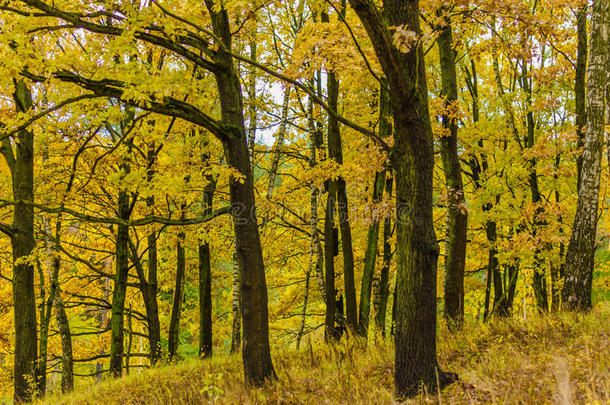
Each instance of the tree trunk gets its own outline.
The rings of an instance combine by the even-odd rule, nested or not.
[[[362,278],[359,311],[359,322],[358,331],[360,335],[366,337],[368,331],[370,311],[371,292],[378,249],[379,219],[375,216],[373,219],[373,223],[369,226],[367,238],[367,247]],[[385,138],[389,136],[390,130],[390,124],[388,120],[390,113],[390,106],[389,93],[386,86],[388,84],[384,83],[380,87],[379,116],[379,136]],[[372,203],[376,204],[380,202],[383,196],[384,188],[386,181],[386,170],[376,173],[373,189]]]
[[[150,361],[151,365],[156,364],[161,358],[160,326],[158,305],[157,298],[158,287],[157,274],[158,267],[157,240],[158,236],[156,231],[152,230],[147,236],[148,252],[148,276],[143,285],[143,294],[145,305],[147,320],[150,355]],[[147,181],[151,182],[155,173],[155,164],[157,156],[157,149],[154,142],[148,145],[148,152],[147,156],[148,160]],[[150,196],[146,201],[148,207],[153,211],[154,205],[154,196]]]
[[[605,126],[605,93],[607,81],[608,51],[610,16],[610,0],[599,0],[594,2],[591,27],[591,45],[589,57],[587,89],[587,124],[582,158],[581,181],[575,218],[571,236],[566,255],[565,282],[562,294],[563,306],[570,310],[589,310],[592,306],[591,295],[596,243],[596,238],[602,156]]]
[[[442,120],[444,132],[440,138],[441,154],[446,182],[448,207],[446,216],[444,302],[444,315],[450,327],[459,327],[463,321],[464,315],[464,272],[466,255],[467,235],[467,215],[462,177],[462,171],[458,153],[456,105],[458,94],[456,68],[456,56],[453,46],[452,28],[450,19],[446,14],[450,11],[443,6],[438,13],[446,21],[438,38],[442,83],[441,96],[445,102]]]
[[[324,245],[325,277],[325,300],[326,304],[325,321],[325,340],[327,343],[336,340],[340,337],[337,333],[335,326],[336,308],[335,304],[337,292],[335,288],[335,278],[334,259],[336,247],[334,237],[334,215],[336,199],[336,188],[334,180],[328,180],[328,190],[324,226]]]
[[[244,177],[239,179],[232,178],[230,182],[230,197],[234,222],[237,255],[241,266],[240,282],[241,308],[243,327],[243,348],[242,352],[246,384],[261,386],[268,380],[277,379],[270,355],[268,317],[268,297],[260,238],[256,214],[252,168],[250,166],[244,125],[242,96],[239,78],[234,68],[232,57],[221,49],[215,53],[215,63],[221,68],[215,75],[220,98],[222,121],[236,129],[231,135],[223,140],[228,165],[238,171]],[[214,32],[221,40],[225,49],[231,49],[231,29],[229,24],[227,11],[221,6],[219,11],[215,1],[204,0],[210,13]]]
[[[58,289],[55,294],[54,301],[55,312],[56,320],[61,338],[62,354],[62,376],[61,383],[62,393],[72,392],[74,385],[73,362],[72,342],[69,322],[63,303],[61,296],[61,291]]]
[[[115,276],[112,301],[111,332],[110,371],[114,377],[121,377],[122,373],[124,333],[124,315],[128,273],[129,269],[128,264],[128,254],[129,228],[125,225],[117,225],[116,244],[116,272]],[[129,198],[126,190],[120,190],[118,200],[118,215],[120,219],[128,220],[130,215]],[[124,170],[128,171],[127,166],[122,164]]]
[[[199,303],[200,323],[199,346],[199,357],[211,357],[213,344],[212,336],[212,307],[211,284],[211,271],[210,248],[209,242],[207,240],[199,245]],[[213,196],[215,189],[215,183],[213,179],[208,178],[209,183],[204,191],[203,200],[203,214],[206,215],[212,212]]]
[[[177,262],[175,284],[172,305],[170,322],[168,334],[168,353],[170,360],[173,360],[176,356],[179,343],[180,321],[184,287],[186,264],[185,259],[184,234],[180,233],[178,236],[177,249],[176,247],[177,257]]]
[[[582,149],[584,145],[585,137],[585,133],[584,129],[587,121],[586,114],[586,80],[588,43],[587,45],[587,23],[588,1],[583,3],[577,14],[577,57],[575,75],[575,85],[574,89],[575,93],[576,130],[577,134],[579,152],[576,159],[577,165],[577,191],[580,187],[581,181],[582,155]]]
[[[416,393],[424,385],[430,390],[437,389],[437,381],[442,386],[458,378],[453,374],[439,371],[436,353],[436,273],[439,250],[433,225],[432,196],[434,157],[432,133],[428,107],[428,97],[423,49],[420,42],[403,54],[392,45],[392,37],[374,4],[366,0],[349,0],[365,27],[390,86],[395,129],[394,145],[391,152],[391,160],[396,182],[397,238],[396,250],[397,264],[395,356],[395,382],[396,396],[400,399]],[[384,2],[385,19],[390,26],[402,26],[420,36],[419,15],[419,2],[415,0],[388,0]]]
[[[387,306],[389,294],[389,271],[392,255],[390,241],[392,230],[391,216],[388,212],[384,220],[383,237],[383,262],[380,274],[379,283],[379,305],[376,314],[376,321],[377,327],[381,330],[382,336],[385,336]],[[393,178],[389,175],[386,180],[386,193],[390,198],[392,194]]]
[[[545,212],[541,194],[539,188],[537,171],[536,167],[537,163],[537,158],[528,158],[529,170],[529,182],[532,202],[535,206],[535,210],[532,228],[533,229],[532,236],[536,237],[540,232],[542,227],[546,225]],[[542,255],[540,248],[536,248],[534,252],[534,260],[533,287],[539,312],[548,312],[548,302],[545,272],[545,260]],[[527,133],[524,142],[526,148],[531,150],[535,145],[535,131],[536,125],[532,108],[532,88],[528,72],[528,63],[524,58],[522,61],[522,86],[525,93],[528,110],[526,118],[527,126]]]
[[[297,350],[299,350],[302,337],[303,336],[306,322],[307,308],[309,296],[309,287],[310,281],[311,269],[313,265],[314,255],[312,250],[311,255],[310,264],[306,273],[305,288],[305,293],[303,303],[303,311],[301,315],[301,321],[299,331],[297,337],[296,346]]]
[[[28,259],[35,246],[34,231],[34,213],[33,206],[22,203],[14,204],[11,240],[13,256],[13,299],[15,338],[14,368],[14,403],[26,402],[32,399],[32,389],[31,382],[36,380],[37,340],[37,329],[34,281],[34,269],[32,262]],[[34,201],[34,134],[28,130],[21,130],[16,134],[15,153],[8,139],[4,140],[2,151],[11,170],[13,189],[13,200],[18,201]],[[32,97],[30,91],[22,80],[14,80],[15,90],[13,96],[18,113],[30,113],[32,106]]]
[[[324,302],[326,303],[324,273],[324,254],[321,243],[318,228],[318,222],[319,218],[318,213],[319,199],[320,191],[313,181],[310,186],[311,190],[310,207],[310,222],[311,240],[313,251],[315,255],[315,271],[318,289]],[[323,146],[322,132],[317,129],[313,116],[313,102],[310,97],[308,108],[308,123],[310,134],[310,150],[309,164],[311,169],[317,166],[317,150]]]
[[[288,118],[288,113],[290,97],[290,87],[286,87],[284,91],[283,103],[282,106],[281,121],[274,149],[271,167],[269,171],[269,178],[266,198],[270,200],[275,186],[277,173],[281,157],[281,151],[283,146],[286,133]]]
[[[241,347],[241,319],[240,306],[241,308],[240,299],[240,275],[242,271],[241,268],[242,266],[239,262],[239,258],[236,250],[234,250],[233,257],[233,275],[232,298],[232,325],[231,346],[230,353],[235,353],[239,351]]]
[[[343,257],[343,270],[345,301],[346,325],[351,332],[357,331],[358,324],[357,303],[354,275],[354,263],[351,230],[349,219],[349,206],[345,180],[339,176],[335,181],[338,222],[341,235],[341,241]],[[335,116],[330,115],[328,118],[328,150],[329,158],[334,160],[339,165],[343,165],[342,143],[339,123]],[[334,71],[327,72],[328,105],[333,111],[338,111],[339,82]],[[321,15],[321,21],[328,23],[329,19],[328,14],[324,12]],[[340,13],[345,14],[345,7],[342,7]]]
[[[365,259],[362,278],[360,299],[358,332],[361,336],[366,337],[368,332],[371,298],[371,294],[376,258],[377,260],[378,246],[379,222],[378,218],[374,218],[373,223],[369,226],[367,238],[367,248],[365,254]],[[381,199],[383,195],[383,189],[385,185],[386,172],[382,171],[377,173],[374,181],[373,202],[378,203]]]
[[[484,300],[484,308],[483,319],[486,320],[490,313],[490,305],[493,276],[497,271],[498,262],[496,246],[497,236],[497,226],[495,222],[487,219],[485,225],[487,239],[489,244],[488,253],[488,261],[486,271],[486,284]],[[478,83],[476,67],[474,60],[470,60],[471,69],[465,68],[467,79],[467,85],[472,98],[472,117],[475,127],[479,121],[479,102]],[[472,174],[472,178],[475,189],[478,190],[483,187],[481,176],[487,174],[489,166],[486,154],[482,152],[480,161],[475,155],[470,159],[469,164]],[[485,203],[482,208],[485,213],[491,211],[493,207],[492,203]],[[483,139],[479,139],[478,144],[479,148],[484,149]],[[499,196],[496,196],[496,205],[499,200]],[[497,82],[500,89],[501,87],[501,82]]]
[[[256,135],[258,116],[258,107],[256,104],[257,100],[256,93],[256,67],[251,66],[248,75],[248,80],[247,91],[249,100],[248,115],[249,124],[248,127],[248,142],[249,154],[252,168],[254,168],[254,149],[256,142]],[[249,43],[250,53],[250,59],[253,61],[257,61],[257,47],[256,38]]]

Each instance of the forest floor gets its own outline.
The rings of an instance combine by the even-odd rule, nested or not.
[[[438,340],[439,362],[445,370],[458,372],[461,380],[437,394],[424,394],[406,403],[470,404],[475,403],[515,403],[532,404],[555,403],[565,404],[576,403],[603,404],[610,403],[610,301],[599,303],[588,315],[561,314],[529,318],[525,321],[519,318],[467,323],[461,332],[452,335],[441,327]],[[276,350],[272,353],[279,381],[262,389],[248,389],[244,386],[240,355],[219,355],[210,360],[191,360],[152,369],[117,380],[78,386],[75,393],[68,396],[50,396],[44,402],[50,404],[198,404],[203,403],[242,404],[274,403],[291,404],[393,404],[393,348],[391,343],[369,342],[367,350],[356,342],[344,342],[334,347],[311,344],[305,340],[300,350]]]

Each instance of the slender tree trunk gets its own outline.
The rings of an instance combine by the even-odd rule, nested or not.
[[[122,374],[124,333],[124,315],[128,273],[129,269],[128,264],[128,254],[129,228],[125,225],[118,225],[116,237],[116,269],[113,292],[112,302],[111,333],[110,372],[115,377],[121,377]],[[120,190],[118,200],[118,214],[120,219],[128,220],[130,215],[129,198],[126,190]],[[126,170],[127,165],[123,165],[123,169]]]
[[[211,271],[210,248],[209,242],[207,240],[199,245],[199,303],[200,323],[199,346],[199,357],[211,357],[213,344],[212,336],[212,307],[211,284]],[[211,213],[213,202],[213,196],[215,189],[215,183],[213,179],[209,177],[208,179],[209,183],[204,191],[203,200],[203,211],[204,215]]]
[[[577,189],[580,188],[581,181],[582,155],[580,152],[584,145],[585,137],[585,126],[587,121],[586,114],[586,80],[588,43],[587,42],[587,23],[588,1],[583,3],[577,14],[577,56],[575,76],[575,85],[574,89],[575,93],[576,125],[576,129],[578,141],[577,145],[579,149],[579,153],[576,160],[577,164]]]
[[[302,337],[304,332],[306,321],[307,308],[309,295],[309,286],[310,282],[311,268],[313,266],[314,254],[312,250],[311,255],[310,264],[306,273],[305,288],[305,292],[303,304],[303,311],[301,317],[301,321],[297,337],[296,346],[297,350],[299,350]]]
[[[379,304],[376,313],[376,321],[377,327],[381,330],[382,336],[385,336],[387,306],[389,294],[389,271],[392,255],[390,241],[392,230],[391,214],[387,213],[384,220],[383,237],[383,262],[380,274],[379,283]],[[386,180],[386,192],[389,197],[392,197],[393,178],[389,175]]]
[[[38,395],[42,397],[46,394],[47,370],[47,361],[48,335],[52,313],[54,296],[56,292],[56,285],[53,281],[53,275],[49,273],[50,282],[49,295],[46,299],[45,289],[44,274],[41,264],[37,262],[37,266],[39,271],[40,305],[39,309],[40,313],[39,352],[36,371],[37,379],[37,385]],[[42,224],[45,234],[44,239],[46,251],[49,259],[52,261],[53,253],[49,239],[50,229],[48,218],[44,215],[42,219]],[[52,265],[47,266],[52,268]]]
[[[254,167],[254,149],[256,142],[256,135],[258,116],[258,107],[256,104],[257,100],[256,93],[256,67],[251,66],[248,75],[248,81],[247,90],[249,101],[250,101],[247,113],[249,122],[248,129],[248,142],[249,154],[252,167]],[[250,59],[257,62],[257,47],[256,38],[249,43],[250,55]]]
[[[591,295],[596,243],[596,238],[602,156],[605,126],[605,93],[607,82],[607,76],[610,15],[610,0],[598,0],[594,2],[591,27],[591,45],[589,57],[587,89],[587,124],[582,158],[581,181],[575,218],[570,241],[566,255],[565,282],[562,294],[563,307],[570,310],[589,310],[592,306]]]
[[[161,334],[159,316],[158,304],[157,300],[158,284],[157,278],[158,260],[157,240],[158,236],[156,231],[152,230],[147,236],[148,252],[148,276],[143,285],[144,288],[143,293],[145,304],[147,318],[148,334],[150,353],[150,361],[151,365],[156,364],[161,358],[161,343],[160,338]],[[157,155],[157,149],[155,143],[150,143],[148,149],[148,162],[147,181],[151,182],[155,173],[155,166]],[[154,209],[154,195],[146,199],[147,207],[152,210]]]
[[[343,259],[343,270],[345,301],[346,325],[351,332],[357,331],[358,324],[357,303],[354,275],[354,263],[351,230],[349,219],[349,206],[345,180],[339,176],[335,181],[338,222],[340,230]],[[335,116],[330,115],[328,119],[328,148],[329,158],[334,160],[339,165],[343,165],[342,143],[339,123]],[[327,72],[327,80],[328,106],[336,112],[338,109],[339,82],[334,71]],[[328,14],[324,12],[321,15],[322,22],[329,22]],[[344,16],[345,10],[345,3],[340,11]]]
[[[266,197],[270,200],[274,189],[281,156],[281,151],[283,146],[286,133],[288,118],[288,113],[290,97],[290,87],[286,87],[284,91],[283,103],[282,106],[281,121],[274,149],[271,167],[269,173],[269,179]]]
[[[359,324],[358,331],[360,335],[366,337],[368,331],[370,311],[371,292],[378,250],[379,219],[375,216],[373,219],[373,223],[369,226],[367,238],[367,247],[362,278],[359,311]],[[388,119],[390,114],[390,106],[389,93],[386,86],[388,84],[384,83],[380,87],[379,132],[379,136],[383,138],[388,138],[390,131],[390,124]],[[382,200],[386,179],[386,171],[384,170],[376,174],[374,183],[372,200],[375,205]]]
[[[177,262],[175,284],[173,296],[171,315],[168,336],[168,352],[170,360],[176,357],[179,342],[180,323],[184,286],[186,266],[185,257],[184,238],[184,234],[180,233],[178,236],[177,249],[176,247],[177,257]]]
[[[535,206],[535,211],[533,223],[533,236],[536,237],[540,232],[542,227],[547,224],[544,217],[545,213],[541,194],[539,190],[538,178],[536,166],[538,162],[536,158],[528,158],[529,170],[529,182],[531,193],[532,202]],[[534,252],[535,260],[533,278],[533,287],[538,309],[542,312],[548,312],[548,297],[545,273],[544,275],[545,262],[540,248],[536,248]],[[524,141],[526,149],[532,149],[535,145],[535,131],[536,125],[532,108],[532,88],[528,72],[528,62],[524,59],[522,62],[522,85],[526,96],[528,111],[526,118],[527,126],[527,133]]]
[[[61,340],[62,352],[62,375],[61,382],[62,392],[65,393],[72,391],[74,386],[73,360],[72,339],[69,322],[61,295],[61,289],[59,283],[59,274],[61,267],[61,235],[63,214],[59,213],[55,229],[55,242],[53,254],[53,269],[51,275],[53,305],[55,309],[55,317]],[[67,192],[70,192],[72,185],[71,181],[68,186]]]
[[[239,293],[240,283],[241,265],[236,251],[235,249],[233,256],[233,277],[232,300],[232,326],[231,347],[230,352],[235,353],[239,351],[241,347],[241,334],[240,291]]]
[[[489,244],[487,265],[486,270],[486,286],[485,290],[483,319],[486,320],[490,313],[490,305],[493,276],[497,271],[498,263],[496,246],[497,238],[497,224],[493,221],[487,219],[485,225],[487,239]],[[465,68],[467,79],[467,85],[472,97],[472,116],[474,125],[477,126],[480,118],[479,113],[479,101],[478,82],[476,66],[474,60],[470,60],[470,70]],[[478,190],[483,187],[482,180],[482,176],[487,174],[489,166],[486,154],[483,152],[480,157],[480,162],[477,157],[473,156],[470,160],[469,164],[475,189]],[[485,203],[482,208],[484,212],[490,212],[493,207],[493,203]],[[479,139],[478,144],[479,148],[484,149],[483,141]],[[501,82],[497,81],[497,86],[501,89]],[[499,200],[496,195],[496,205]],[[494,63],[494,69],[498,64]]]
[[[337,292],[335,288],[335,275],[334,262],[335,250],[337,249],[336,242],[334,235],[334,215],[336,199],[336,188],[334,180],[328,180],[328,190],[324,226],[324,235],[325,289],[326,287],[325,296],[326,307],[325,318],[325,340],[327,343],[336,340],[340,337],[335,326],[336,310],[335,304]]]
[[[318,228],[318,222],[319,218],[318,213],[319,199],[320,191],[313,181],[310,186],[311,191],[310,206],[310,227],[312,248],[315,256],[315,271],[318,288],[322,298],[326,303],[324,272],[324,252],[321,243]],[[317,166],[317,152],[323,145],[323,136],[316,126],[313,116],[313,102],[310,97],[308,104],[308,123],[310,134],[310,151],[309,164],[311,169]]]
[[[246,384],[257,386],[263,385],[267,380],[277,379],[270,355],[268,317],[268,299],[262,251],[256,215],[253,178],[252,169],[250,165],[244,125],[242,96],[239,78],[235,70],[231,55],[221,49],[215,53],[215,64],[221,68],[215,74],[220,97],[222,121],[236,129],[223,142],[228,165],[238,171],[244,177],[239,179],[232,178],[230,182],[230,197],[234,222],[237,255],[241,264],[240,275],[241,309],[244,335],[242,352]],[[225,49],[231,49],[231,29],[229,24],[227,11],[222,7],[218,11],[218,4],[211,0],[204,0],[210,14],[215,35],[220,38]]]
[[[358,332],[361,336],[366,337],[368,332],[369,321],[371,300],[371,294],[375,265],[378,249],[379,220],[374,217],[373,222],[369,227],[367,238],[367,249],[365,253],[365,259],[362,279],[360,300],[359,313],[359,321]],[[374,181],[373,202],[378,203],[381,199],[383,195],[383,189],[385,185],[386,172],[382,171],[377,173]]]
[[[453,46],[452,28],[450,18],[446,15],[449,10],[443,6],[437,13],[444,18],[445,22],[438,40],[442,81],[441,95],[445,103],[442,119],[443,127],[446,132],[440,138],[441,153],[447,189],[447,201],[448,207],[446,216],[444,302],[444,315],[450,326],[459,327],[463,321],[464,313],[464,272],[466,255],[467,235],[467,216],[461,166],[458,154],[456,104],[458,95],[456,65],[456,56]]]

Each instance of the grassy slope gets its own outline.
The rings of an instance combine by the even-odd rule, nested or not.
[[[577,403],[610,403],[610,302],[598,304],[593,312],[585,316],[564,314],[534,319],[494,321],[488,324],[468,324],[456,337],[443,330],[439,334],[439,362],[445,369],[458,372],[462,380],[444,390],[440,395],[441,403],[527,403],[535,404],[561,402],[562,397]],[[280,382],[262,389],[248,390],[243,386],[240,356],[220,356],[208,361],[193,360],[150,370],[118,380],[77,387],[77,392],[69,396],[56,396],[45,399],[47,404],[176,404],[216,402],[229,404],[246,403],[282,403],[385,404],[394,403],[392,394],[393,352],[391,345],[380,343],[370,344],[367,352],[354,343],[344,343],[334,348],[307,345],[299,352],[294,351],[274,352],[274,359]],[[412,402],[437,402],[437,394],[418,398]]]

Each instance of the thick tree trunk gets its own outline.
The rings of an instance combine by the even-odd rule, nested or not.
[[[14,367],[14,402],[29,401],[32,397],[31,381],[36,381],[37,340],[37,329],[34,281],[34,268],[31,261],[27,260],[35,246],[34,231],[34,211],[32,206],[24,203],[19,203],[14,206],[11,240],[13,256],[13,298],[15,338]],[[3,140],[3,153],[11,170],[13,189],[13,200],[18,201],[34,201],[34,134],[28,130],[22,130],[17,133],[14,152],[8,140]],[[32,97],[30,91],[22,80],[14,80],[15,90],[13,95],[17,112],[26,114],[32,107]]]
[[[565,280],[562,296],[564,308],[571,310],[589,310],[592,306],[591,295],[596,243],[596,238],[602,156],[605,126],[605,93],[607,82],[607,76],[610,15],[610,0],[599,0],[594,2],[591,27],[591,47],[589,56],[587,90],[587,120],[584,146],[582,158],[581,181],[575,218],[570,241],[566,255]]]
[[[223,122],[236,128],[223,142],[228,165],[238,171],[244,177],[240,179],[232,178],[230,182],[230,195],[235,233],[237,255],[241,264],[240,285],[243,328],[243,348],[242,352],[246,384],[259,386],[268,380],[276,378],[270,354],[268,319],[268,300],[261,244],[256,214],[252,169],[250,165],[244,125],[242,96],[240,82],[234,67],[232,57],[227,53],[220,50],[215,55],[215,62],[221,69],[215,73],[220,99],[222,118]],[[222,41],[226,49],[231,49],[231,30],[229,25],[227,12],[223,7],[218,12],[217,3],[211,0],[204,0],[211,16],[214,32]]]
[[[200,316],[199,353],[199,357],[211,357],[213,344],[212,336],[212,307],[211,284],[211,269],[210,246],[207,240],[199,245],[199,312]],[[204,215],[208,214],[212,211],[213,197],[215,189],[215,183],[211,178],[207,178],[210,182],[204,191],[203,200],[203,211]]]
[[[186,266],[185,257],[184,238],[184,234],[182,233],[178,235],[178,240],[176,249],[177,257],[176,274],[171,313],[168,335],[168,353],[170,360],[175,358],[179,343],[180,322],[183,297],[184,286]]]
[[[437,388],[437,380],[442,386],[456,379],[455,375],[439,371],[436,353],[436,272],[439,249],[434,231],[432,209],[432,190],[434,159],[432,133],[428,108],[426,75],[422,45],[418,43],[404,54],[394,47],[391,35],[387,29],[381,15],[372,2],[365,0],[349,0],[366,29],[390,86],[395,129],[394,145],[391,154],[391,161],[396,181],[397,228],[397,243],[396,248],[397,266],[395,356],[395,388],[398,399],[414,394],[424,385],[430,390]],[[384,4],[385,18],[390,26],[402,26],[420,36],[419,15],[419,2],[415,0],[386,0]]]
[[[373,223],[369,226],[367,238],[367,246],[365,258],[361,286],[359,313],[359,320],[358,331],[360,335],[366,337],[369,325],[371,294],[375,269],[375,265],[378,253],[379,219],[375,216],[373,219]],[[379,116],[379,136],[385,138],[389,136],[390,130],[389,116],[390,114],[390,106],[389,93],[386,86],[388,84],[384,83],[380,86]],[[382,198],[386,181],[386,170],[376,173],[373,189],[372,201],[375,205],[380,202]]]
[[[453,47],[453,41],[452,28],[447,9],[444,7],[439,10],[439,15],[444,17],[445,22],[438,40],[442,81],[441,95],[445,103],[442,119],[443,127],[446,132],[440,138],[441,153],[447,189],[447,201],[448,207],[446,216],[444,302],[444,315],[450,326],[459,327],[463,321],[464,313],[464,272],[466,255],[467,235],[467,215],[462,177],[462,171],[458,153],[456,105],[458,94],[456,68],[456,56]]]
[[[127,281],[129,268],[128,263],[129,228],[125,225],[118,225],[116,237],[116,258],[115,256],[116,268],[112,300],[111,333],[110,372],[115,377],[121,377],[122,371],[124,344],[124,319],[125,303],[127,288]],[[130,215],[129,198],[126,190],[120,190],[118,200],[118,215],[120,219],[128,220]]]

